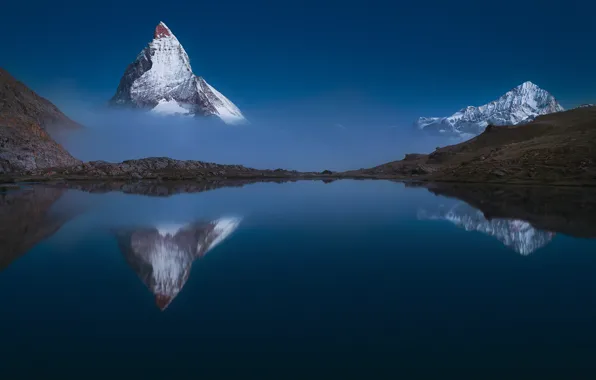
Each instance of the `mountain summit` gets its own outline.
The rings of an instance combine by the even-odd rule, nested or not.
[[[531,121],[538,116],[556,112],[564,111],[564,109],[550,93],[531,82],[527,81],[509,91],[498,99],[487,104],[477,107],[469,106],[448,117],[421,117],[414,124],[416,128],[435,134],[450,136],[456,136],[477,135],[483,132],[487,125],[512,125],[521,124]]]
[[[232,124],[246,121],[241,112],[232,102],[210,85],[201,77],[193,73],[188,55],[172,31],[161,21],[155,29],[154,38],[139,54],[134,62],[127,67],[114,96],[110,101],[111,105],[139,108],[148,108],[157,113],[164,114],[180,114],[210,116],[219,116],[225,123]]]

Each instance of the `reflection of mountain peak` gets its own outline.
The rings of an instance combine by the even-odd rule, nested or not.
[[[162,311],[166,308],[182,289],[188,278],[193,261],[203,256],[231,234],[237,228],[240,218],[222,218],[209,222],[182,224],[178,225],[174,224],[118,231],[117,235],[120,247],[127,261],[145,284],[155,295],[156,304]]]
[[[443,220],[448,221],[468,231],[477,231],[496,238],[502,243],[516,252],[522,255],[528,255],[549,243],[555,235],[554,233],[535,229],[531,224],[523,220],[507,219],[500,219],[498,218],[487,220],[482,211],[476,209],[467,204],[462,202],[457,204],[449,210],[442,210],[433,214],[426,213],[425,211],[419,211],[418,219]]]

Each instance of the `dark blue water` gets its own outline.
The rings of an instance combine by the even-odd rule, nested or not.
[[[283,184],[259,184],[163,198],[119,193],[92,194],[80,191],[33,187],[2,192],[0,214],[1,257],[3,269],[0,273],[0,365],[3,375],[16,374],[39,377],[65,369],[112,368],[137,376],[218,374],[218,369],[264,368],[282,374],[324,369],[335,375],[384,373],[391,369],[433,369],[452,368],[528,370],[531,378],[551,374],[554,369],[593,367],[596,343],[596,240],[538,229],[524,220],[499,218],[488,221],[481,212],[457,199],[436,196],[422,188],[407,188],[403,184],[383,181],[341,181],[332,183],[302,182]]]

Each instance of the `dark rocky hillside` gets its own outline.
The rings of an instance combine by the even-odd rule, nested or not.
[[[77,129],[82,127],[63,114],[57,107],[47,100],[39,96],[25,85],[14,78],[6,71],[0,68],[0,173],[23,172],[52,167],[59,167],[75,165],[81,163],[71,156],[66,150],[53,140],[48,131],[52,129]]]

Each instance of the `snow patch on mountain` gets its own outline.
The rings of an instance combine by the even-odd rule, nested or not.
[[[216,237],[211,243],[209,250],[213,249],[216,246],[228,237],[232,232],[236,230],[242,218],[236,217],[229,217],[227,218],[221,218],[215,221],[214,220],[215,225],[213,229],[213,233]]]
[[[489,124],[496,125],[513,125],[525,123],[531,121],[538,116],[556,112],[564,111],[564,109],[550,93],[542,89],[533,83],[528,81],[512,89],[498,99],[487,104],[478,107],[468,106],[448,117],[421,117],[414,123],[415,127],[429,133],[447,136],[474,136],[483,132]]]
[[[172,99],[172,100],[161,99],[155,107],[151,111],[151,112],[163,115],[168,115],[189,114],[190,110],[179,105],[179,103]]]
[[[215,108],[219,117],[225,122],[229,124],[236,124],[246,121],[240,110],[228,99],[222,94],[206,82],[206,81],[202,80],[214,96],[211,101]]]
[[[245,121],[243,114],[231,101],[201,78],[193,73],[188,55],[176,37],[164,23],[160,22],[155,30],[154,38],[145,49],[140,52],[135,61],[128,66],[121,80],[115,95],[110,101],[111,105],[139,108],[147,108],[159,114],[181,114],[211,116],[218,116],[225,122],[231,124],[238,124]]]

